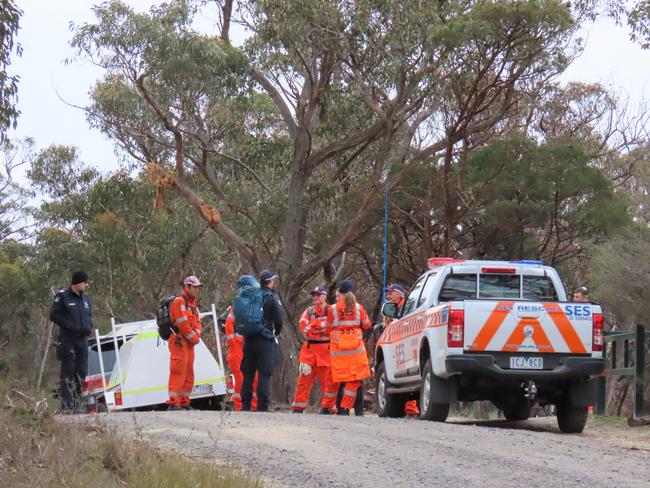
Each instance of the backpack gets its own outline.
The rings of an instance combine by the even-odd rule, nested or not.
[[[273,332],[266,328],[263,315],[263,303],[264,295],[256,278],[249,275],[244,275],[237,280],[238,296],[233,300],[232,307],[235,318],[235,332],[244,337],[251,337],[259,334],[270,339],[273,338]]]
[[[172,324],[171,317],[171,308],[172,302],[178,297],[174,295],[171,295],[166,297],[162,300],[156,313],[156,324],[157,322],[159,336],[164,340],[168,340],[172,333],[178,333],[178,329]],[[185,303],[187,308],[187,300],[184,298]]]

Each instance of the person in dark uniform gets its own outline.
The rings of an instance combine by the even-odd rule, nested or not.
[[[268,411],[269,404],[271,376],[274,366],[275,341],[262,334],[257,335],[245,337],[241,367],[243,374],[241,394],[242,406],[242,411],[250,411],[253,394],[252,390],[256,372],[258,373],[257,394],[257,412]],[[263,297],[262,308],[265,327],[277,337],[281,332],[283,324],[282,311],[278,296],[273,289],[278,279],[277,275],[268,270],[263,270],[260,275],[260,284]]]
[[[88,338],[92,329],[92,304],[90,298],[86,293],[89,283],[88,273],[81,271],[77,271],[72,274],[71,284],[69,288],[59,291],[54,298],[49,317],[59,328],[59,343],[57,347],[57,358],[61,361],[60,382],[61,413],[72,413],[79,408],[84,380],[87,374],[88,360]]]

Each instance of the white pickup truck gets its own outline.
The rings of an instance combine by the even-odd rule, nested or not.
[[[480,261],[431,258],[428,263],[429,269],[413,285],[400,309],[395,304],[385,303],[383,314],[393,319],[380,335],[375,351],[376,399],[379,415],[385,417],[403,417],[405,401],[419,399],[420,417],[427,420],[446,421],[451,403],[457,401],[491,400],[509,421],[527,419],[533,403],[555,404],[559,427],[562,432],[583,432],[589,407],[595,403],[597,388],[595,378],[603,371],[603,314],[598,304],[568,302],[560,279],[554,269],[535,261]]]

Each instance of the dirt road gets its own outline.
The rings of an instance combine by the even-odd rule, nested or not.
[[[178,449],[192,457],[244,466],[264,479],[268,486],[309,487],[443,486],[447,488],[464,487],[562,487],[617,488],[650,486],[650,428],[600,427],[589,426],[583,435],[559,435],[554,418],[534,419],[521,423],[481,422],[477,425],[460,421],[441,424],[407,419],[383,419],[369,416],[361,418],[279,413],[192,412],[149,412],[102,415],[99,420],[121,432],[139,435],[158,446]]]

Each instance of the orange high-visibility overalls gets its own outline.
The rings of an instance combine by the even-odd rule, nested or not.
[[[172,323],[178,331],[170,336],[168,340],[168,345],[170,353],[170,372],[168,386],[169,395],[168,404],[186,407],[190,404],[190,396],[194,383],[194,346],[199,343],[202,327],[199,321],[199,314],[195,299],[185,292],[180,296],[174,299],[170,309],[170,316]]]
[[[330,336],[330,354],[332,378],[338,390],[338,383],[346,382],[340,407],[347,409],[353,408],[357,392],[363,379],[371,376],[367,354],[363,340],[362,329],[369,329],[371,325],[364,307],[358,304],[352,309],[347,309],[343,298],[329,308],[328,314],[327,325]]]
[[[419,410],[417,404],[417,400],[411,400],[405,403],[405,415],[419,415]],[[386,317],[384,320],[384,328],[387,328],[392,321],[391,317]],[[397,304],[398,310],[404,305],[405,301],[403,297]]]
[[[241,395],[241,391],[243,380],[243,373],[241,369],[241,364],[243,357],[243,348],[244,338],[235,332],[235,319],[232,307],[228,307],[228,313],[225,324],[225,336],[227,348],[227,354],[226,361],[234,377],[234,392],[232,397],[236,411],[241,411],[242,407]],[[253,396],[251,404],[251,408],[254,412],[257,407],[257,397],[256,393],[257,383],[257,374],[256,374],[253,387]]]
[[[305,339],[302,345],[299,357],[299,362],[311,366],[311,373],[307,375],[298,374],[294,400],[292,407],[294,411],[303,411],[307,408],[311,391],[315,378],[318,378],[321,390],[321,407],[329,409],[333,408],[336,402],[337,390],[331,378],[330,359],[330,350],[329,346],[330,340],[326,325],[329,306],[325,305],[322,309],[314,306],[307,308],[300,317],[299,327]]]

